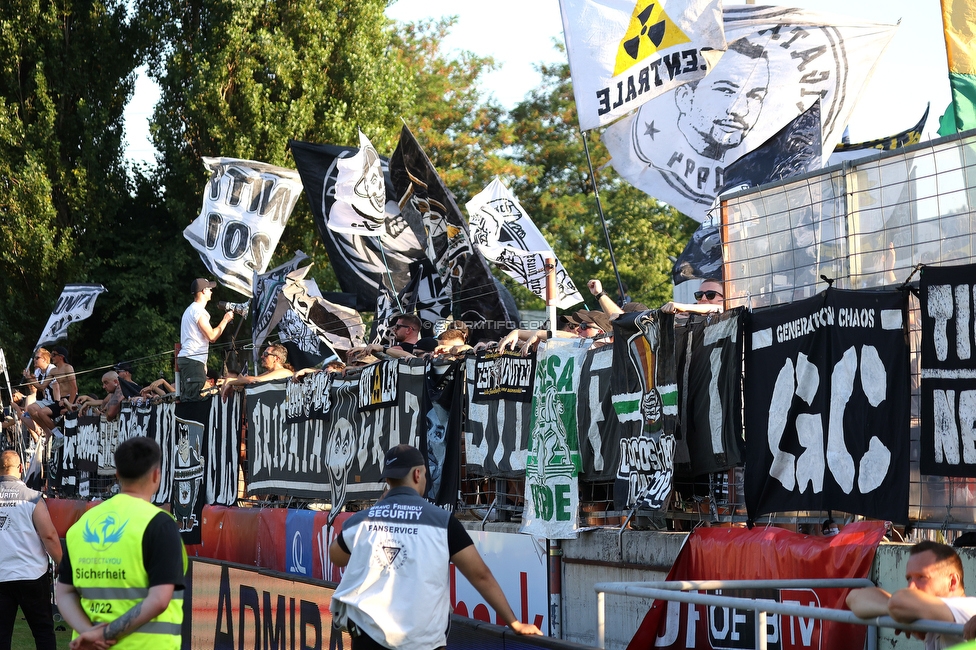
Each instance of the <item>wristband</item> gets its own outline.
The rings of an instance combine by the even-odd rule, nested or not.
[[[598,301],[603,297],[607,296],[608,294],[604,291],[602,291],[596,295],[596,297]]]

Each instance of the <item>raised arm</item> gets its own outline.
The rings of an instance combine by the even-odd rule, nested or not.
[[[451,560],[466,579],[472,584],[498,615],[512,630],[521,635],[542,635],[541,631],[534,625],[520,622],[515,615],[498,583],[474,546],[470,545],[452,556]]]

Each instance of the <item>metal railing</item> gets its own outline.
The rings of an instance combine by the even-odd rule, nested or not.
[[[790,580],[727,580],[628,582],[598,583],[594,585],[597,596],[597,644],[599,648],[606,648],[605,609],[605,594],[646,598],[752,611],[756,611],[755,636],[758,650],[767,650],[767,614],[824,620],[875,627],[889,627],[905,630],[962,636],[963,625],[929,620],[920,620],[911,624],[899,623],[887,616],[865,619],[859,617],[850,611],[777,602],[772,600],[685,592],[692,591],[728,589],[782,589],[805,588],[814,589],[875,587],[874,583],[868,579],[794,579]],[[877,650],[877,634],[868,631],[867,650]]]

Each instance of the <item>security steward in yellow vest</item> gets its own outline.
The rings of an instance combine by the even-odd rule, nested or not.
[[[176,522],[170,514],[152,504],[151,500],[161,481],[161,452],[156,442],[149,438],[135,437],[122,443],[114,454],[121,493],[90,510],[69,529],[66,538],[67,550],[60,566],[57,594],[60,612],[75,631],[71,645],[72,650],[103,649],[115,640],[114,649],[176,650],[181,647],[182,600],[187,559]]]

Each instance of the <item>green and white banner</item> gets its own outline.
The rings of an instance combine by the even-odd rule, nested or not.
[[[579,503],[578,478],[582,467],[578,436],[577,405],[581,371],[590,341],[581,340],[570,343],[550,342],[537,359],[533,399],[533,411],[526,464],[525,505],[521,532],[550,539],[572,539],[577,537],[577,514]]]

